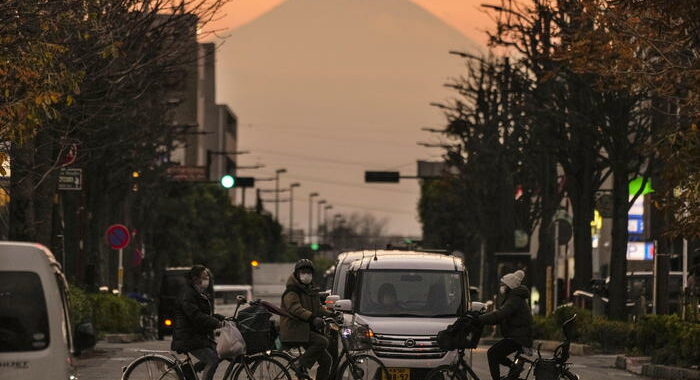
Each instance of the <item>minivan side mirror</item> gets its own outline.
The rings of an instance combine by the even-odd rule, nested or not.
[[[338,311],[345,312],[352,312],[352,301],[348,299],[343,299],[341,300],[337,300],[334,304],[334,309]]]
[[[75,329],[74,338],[74,353],[77,357],[83,351],[91,348],[95,346],[96,342],[96,335],[94,327],[91,322],[84,322],[77,325]]]
[[[328,307],[334,307],[334,305],[340,298],[340,296],[338,295],[332,295],[332,294],[325,298],[325,305]]]
[[[471,302],[469,309],[469,311],[476,312],[485,312],[486,310],[486,304],[481,302],[478,302],[474,301],[476,302]]]

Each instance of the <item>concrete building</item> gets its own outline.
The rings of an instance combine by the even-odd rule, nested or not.
[[[215,94],[216,88],[216,75],[215,71],[216,47],[214,43],[199,43],[195,47],[196,58],[188,64],[187,72],[182,91],[173,95],[173,102],[179,102],[174,120],[174,125],[183,129],[183,136],[181,144],[171,155],[171,161],[187,167],[198,167],[208,172],[209,181],[218,181],[223,175],[234,173],[236,166],[236,155],[228,152],[237,152],[237,115],[226,105],[216,104]]]

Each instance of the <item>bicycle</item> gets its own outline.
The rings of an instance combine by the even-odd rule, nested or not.
[[[531,349],[522,350],[516,353],[513,361],[514,365],[508,375],[501,379],[508,380],[527,380],[533,373],[536,380],[557,380],[561,379],[572,380],[579,380],[579,376],[569,371],[567,361],[570,356],[569,351],[576,314],[563,323],[562,327],[566,340],[557,347],[551,359],[543,359],[538,347],[537,358],[531,359],[532,354]],[[457,360],[450,364],[440,366],[430,371],[426,376],[425,380],[481,380],[464,358],[465,349],[458,349]],[[529,367],[524,378],[520,377],[526,365]],[[477,324],[477,328],[482,328]]]
[[[345,359],[338,368],[336,380],[386,380],[390,379],[388,371],[383,363],[377,358],[369,354],[361,353],[371,348],[371,331],[362,326],[355,325],[351,326],[344,325],[340,322],[333,318],[323,318],[327,329],[340,332],[340,337],[342,346],[342,350],[338,358],[339,363],[344,357]],[[303,353],[302,346],[290,346],[285,350],[275,350],[271,351],[266,354],[284,365],[285,369],[291,373],[294,372],[292,368],[293,363],[299,359]]]
[[[168,379],[179,380],[200,380],[198,374],[204,367],[203,362],[193,363],[189,352],[178,352],[154,350],[139,350],[147,354],[138,358],[123,368],[122,380],[164,380]],[[250,355],[243,354],[235,359],[223,359],[230,362],[224,376],[224,380],[291,380],[291,376],[280,363],[273,359],[260,354]],[[237,301],[237,306],[233,317],[227,319],[235,322],[238,309],[247,302],[245,298],[238,296]],[[185,359],[180,359],[177,354],[185,355]]]

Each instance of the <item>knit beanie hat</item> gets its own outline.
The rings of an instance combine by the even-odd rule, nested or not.
[[[501,282],[511,289],[518,288],[516,287],[520,286],[525,274],[522,270],[518,270],[513,273],[507,274],[502,277]]]

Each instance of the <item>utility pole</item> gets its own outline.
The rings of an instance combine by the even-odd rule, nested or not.
[[[291,183],[290,186],[289,190],[290,194],[289,215],[289,241],[292,242],[293,240],[293,202],[294,204],[293,197],[293,189],[296,187],[300,187],[300,183]]]
[[[308,243],[312,243],[312,239],[313,217],[313,198],[319,196],[319,192],[313,192],[309,194],[309,208],[308,229],[307,233],[308,237]]]
[[[279,222],[279,178],[280,174],[288,172],[285,170],[287,169],[277,169],[275,173],[276,174],[275,179],[275,221]]]

